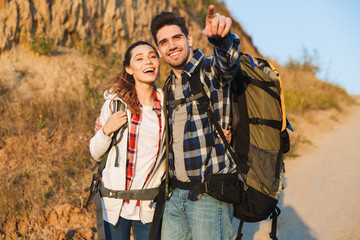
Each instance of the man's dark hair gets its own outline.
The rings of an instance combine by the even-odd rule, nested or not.
[[[186,26],[185,19],[171,12],[162,12],[154,17],[152,20],[151,25],[151,32],[154,40],[157,46],[157,40],[156,35],[161,28],[168,25],[177,25],[181,30],[184,34],[187,37],[189,33],[187,28]]]

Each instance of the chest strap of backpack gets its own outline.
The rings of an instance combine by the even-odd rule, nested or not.
[[[100,190],[101,197],[105,197],[119,199],[140,200],[154,200],[156,196],[157,196],[159,192],[159,188],[140,189],[128,190],[121,190],[117,191],[106,188],[103,185]]]
[[[174,110],[175,109],[180,105],[180,106],[188,102],[190,102],[196,100],[197,100],[202,97],[203,94],[201,93],[197,93],[199,94],[193,95],[187,98],[183,98],[175,100],[171,100],[167,102],[168,107],[169,106],[173,106]]]

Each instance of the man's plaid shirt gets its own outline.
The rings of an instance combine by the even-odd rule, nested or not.
[[[198,49],[194,51],[194,56],[184,68],[182,74],[182,89],[185,97],[191,97],[190,89],[189,78],[193,73],[196,68],[200,63],[200,77],[203,85],[210,98],[214,113],[222,128],[227,129],[231,121],[230,116],[231,107],[230,90],[230,82],[236,74],[240,66],[240,39],[234,34],[230,33],[222,40],[208,39],[214,46],[214,55],[207,57]],[[225,148],[218,137],[209,121],[206,113],[196,101],[186,103],[187,119],[185,124],[183,148],[184,154],[185,167],[188,176],[191,181],[199,182],[203,180],[205,176],[211,173],[225,173],[232,172],[235,166],[232,160],[225,152]],[[169,92],[169,100],[174,100],[175,84],[175,76],[172,71],[170,75],[171,85]],[[170,133],[172,133],[172,126],[175,112],[173,106],[169,106],[168,111]],[[175,171],[173,151],[171,149],[169,158],[170,174],[174,176]],[[204,164],[208,161],[207,165]]]

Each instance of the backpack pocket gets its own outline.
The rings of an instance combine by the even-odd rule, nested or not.
[[[241,202],[243,191],[243,184],[238,178],[237,174],[210,174],[205,177],[205,183],[206,193],[211,196],[218,200],[234,204],[238,204]]]
[[[276,198],[281,188],[281,179],[278,175],[279,172],[281,172],[283,165],[282,153],[272,153],[265,150],[257,147],[253,145],[250,145],[249,154],[249,158],[248,162],[250,169],[247,176],[246,183],[250,186],[259,191],[271,197]]]
[[[250,187],[244,192],[241,204],[234,205],[234,216],[237,218],[247,222],[256,222],[261,221],[267,219],[274,210],[278,202],[279,201],[262,193],[251,187]]]

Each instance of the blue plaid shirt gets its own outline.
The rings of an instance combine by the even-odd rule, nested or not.
[[[213,39],[208,39],[214,46],[214,55],[205,57],[203,53],[198,49],[194,51],[194,56],[184,68],[182,74],[182,90],[185,97],[191,97],[189,79],[198,65],[201,64],[200,69],[200,79],[211,101],[215,116],[222,128],[227,129],[230,123],[230,105],[231,101],[230,96],[230,82],[236,74],[240,66],[240,40],[235,34],[230,33],[223,39],[219,40]],[[225,173],[232,172],[235,166],[231,158],[225,152],[225,148],[209,121],[206,113],[196,101],[186,103],[187,118],[185,124],[183,145],[185,168],[188,176],[191,181],[198,182],[203,181],[204,177],[211,173]],[[171,71],[170,75],[171,85],[169,92],[169,100],[174,100],[175,84],[175,74]],[[169,157],[170,173],[171,177],[175,175],[174,156],[171,148]],[[175,112],[173,106],[169,106],[168,111],[170,133],[172,133],[172,126]]]

